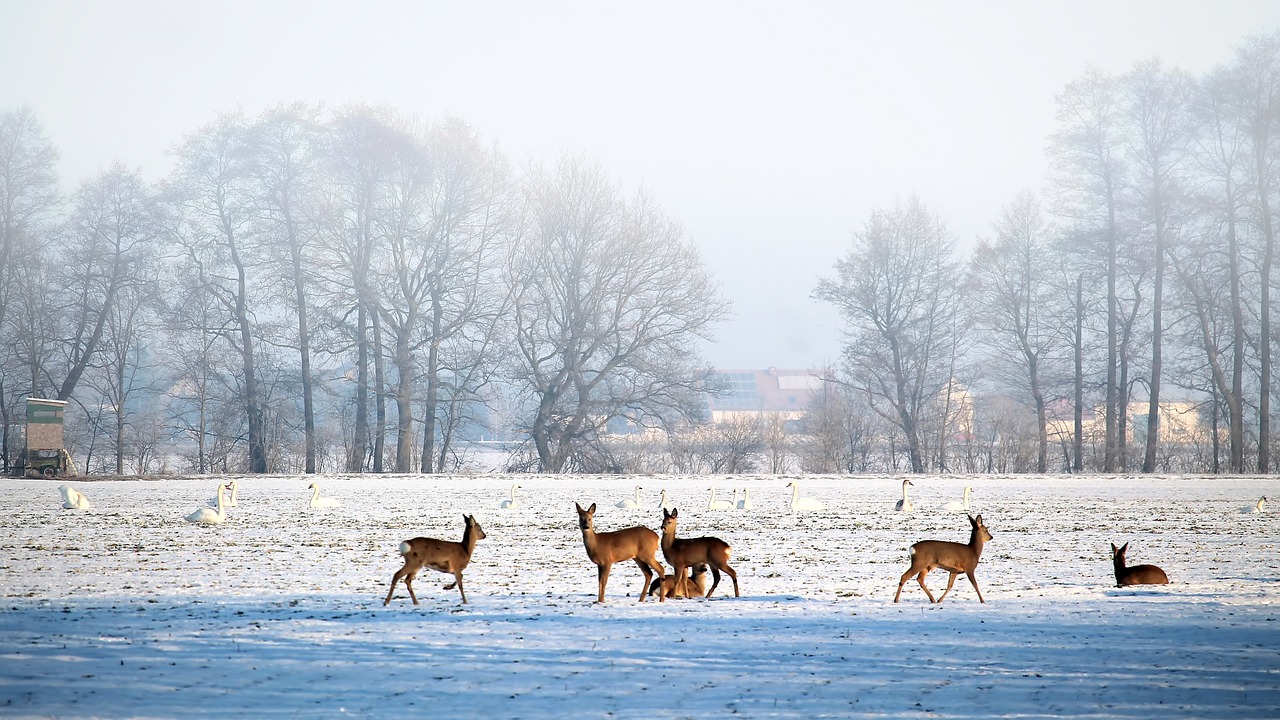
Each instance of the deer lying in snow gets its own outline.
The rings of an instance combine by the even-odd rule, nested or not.
[[[952,588],[957,575],[962,572],[966,574],[979,598],[980,602],[985,603],[975,579],[974,572],[985,543],[993,539],[979,515],[969,517],[972,529],[968,545],[956,542],[930,540],[917,542],[910,547],[911,566],[901,577],[894,602],[898,602],[904,584],[912,577],[917,577],[919,585],[926,593],[932,603],[941,603]],[[925,578],[928,572],[939,567],[950,572],[948,585],[941,597],[935,599],[925,584]]]
[[[412,582],[416,575],[424,566],[441,572],[453,574],[455,582],[443,586],[447,590],[457,587],[460,592],[462,603],[466,604],[462,573],[468,564],[478,541],[485,538],[486,534],[473,516],[464,515],[465,526],[462,542],[456,542],[420,537],[403,542],[399,545],[399,552],[404,558],[404,566],[394,574],[384,605],[389,604],[397,584],[402,578],[414,605],[419,604],[412,587]]]
[[[1169,580],[1165,572],[1159,567],[1149,564],[1126,566],[1125,554],[1128,548],[1128,542],[1118,548],[1112,542],[1111,546],[1114,570],[1117,587],[1145,584],[1168,584]]]
[[[655,578],[650,585],[648,594],[651,598],[661,592],[664,597],[681,599],[686,598],[702,597],[706,594],[708,566],[704,564],[697,564],[677,583],[675,574],[670,574],[660,580]]]

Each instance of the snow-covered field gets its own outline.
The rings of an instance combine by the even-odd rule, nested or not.
[[[1044,477],[956,476],[914,478],[913,513],[894,513],[901,477],[494,476],[320,476],[323,494],[343,502],[338,510],[308,510],[310,477],[240,477],[238,505],[222,525],[198,526],[183,521],[226,477],[72,483],[95,505],[88,511],[62,510],[56,481],[0,479],[0,717],[704,717],[736,714],[752,717],[1280,717],[1280,526],[1276,513],[1240,513],[1264,493],[1280,504],[1280,478]],[[680,509],[679,537],[713,534],[731,543],[744,595],[735,599],[727,577],[712,599],[636,603],[641,575],[633,562],[614,566],[606,605],[595,604],[596,572],[584,551],[572,503],[598,503],[597,530],[659,525],[658,494],[664,487]],[[891,603],[911,543],[924,538],[968,541],[966,516],[940,509],[967,485],[993,536],[976,571],[986,605],[961,576],[945,603],[931,606],[914,581]],[[424,569],[415,587],[422,605],[413,606],[402,586],[383,608],[389,577],[402,565],[395,546],[414,535],[459,540],[464,513],[474,514],[486,531],[464,576],[469,604],[442,586],[450,577]],[[1115,588],[1108,544],[1128,541],[1130,564],[1156,563],[1168,571],[1170,586]],[[708,486],[750,489],[754,510],[707,511]],[[786,511],[791,479],[828,509],[798,515]],[[498,509],[513,481],[522,485],[517,509]],[[642,485],[640,511],[615,507]],[[945,571],[928,578],[935,595],[946,585]]]

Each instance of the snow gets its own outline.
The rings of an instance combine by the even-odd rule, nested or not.
[[[1260,495],[1280,496],[1280,477],[929,476],[913,478],[914,513],[895,513],[902,477],[724,476],[336,476],[239,477],[239,501],[223,525],[199,526],[183,521],[229,477],[113,481],[0,479],[0,716],[8,717],[710,717],[964,717],[1215,718],[1280,717],[1280,555],[1276,513],[1242,514]],[[712,599],[636,603],[641,574],[631,561],[614,566],[604,605],[595,604],[596,573],[583,548],[572,503],[597,503],[596,526],[600,532],[638,524],[658,529],[662,488],[680,509],[679,537],[714,535],[730,542],[744,596],[725,578]],[[922,539],[968,540],[965,515],[940,509],[967,486],[993,536],[975,573],[987,602],[981,605],[963,574],[944,603],[931,606],[914,581],[891,603],[911,542]],[[464,575],[469,605],[443,586],[452,577],[424,569],[415,586],[421,605],[414,607],[401,585],[387,608],[382,605],[401,541],[418,535],[460,540],[464,513],[475,514],[486,533]],[[1129,542],[1128,562],[1161,565],[1171,585],[1115,588],[1109,544]],[[755,510],[707,511],[707,488],[734,489],[750,486]],[[788,513],[792,479],[828,510]],[[58,483],[83,491],[94,507],[84,511],[61,509]],[[312,479],[343,504],[327,511],[306,508]],[[523,485],[517,510],[498,509],[514,481]],[[641,510],[614,507],[641,485]],[[946,587],[946,573],[938,570],[927,581],[936,594]]]

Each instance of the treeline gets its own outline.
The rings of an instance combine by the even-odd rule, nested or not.
[[[72,401],[72,453],[92,471],[441,472],[459,468],[463,438],[510,431],[526,451],[513,465],[539,471],[1021,471],[1268,472],[1275,470],[1271,297],[1280,148],[1280,34],[1247,39],[1223,65],[1199,78],[1153,58],[1116,76],[1092,67],[1058,94],[1058,126],[1047,144],[1052,170],[1043,190],[1013,197],[969,258],[962,257],[944,219],[917,198],[874,211],[813,295],[842,311],[849,342],[799,428],[779,420],[702,425],[710,376],[695,348],[727,310],[693,246],[645,193],[625,194],[603,168],[572,156],[515,170],[494,144],[458,118],[420,124],[385,108],[284,106],[255,117],[222,116],[178,145],[172,174],[156,184],[117,164],[64,196],[56,172],[57,154],[31,110],[0,114],[0,448],[8,464],[19,447],[21,398],[36,395]],[[617,441],[621,427],[660,430]]]
[[[68,399],[69,446],[84,469],[97,472],[442,472],[459,466],[458,438],[491,427],[519,429],[528,446],[527,465],[547,472],[599,467],[600,435],[610,418],[666,428],[698,418],[707,371],[694,347],[724,310],[697,253],[676,225],[643,193],[627,197],[601,166],[572,157],[514,172],[498,148],[458,118],[420,124],[383,108],[350,107],[330,113],[295,104],[256,117],[223,116],[179,144],[172,174],[154,185],[119,163],[63,196],[56,171],[58,153],[29,108],[0,114],[0,443],[6,465],[17,461],[23,397]]]
[[[875,211],[814,296],[839,308],[851,333],[844,359],[810,424],[837,452],[810,464],[832,471],[871,465],[925,470],[1273,472],[1276,432],[1272,425],[1274,324],[1271,315],[1280,160],[1280,33],[1245,40],[1227,63],[1199,78],[1153,58],[1117,76],[1091,67],[1057,97],[1057,128],[1047,144],[1052,171],[1042,195],[1030,191],[1011,199],[970,258],[962,260],[944,220],[918,199]],[[870,414],[841,409],[869,400]]]

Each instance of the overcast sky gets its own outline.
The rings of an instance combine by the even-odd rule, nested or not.
[[[734,309],[705,358],[725,368],[816,368],[839,358],[840,322],[832,309],[809,299],[818,278],[828,275],[872,210],[915,194],[944,216],[963,247],[989,232],[990,222],[1018,191],[1043,185],[1046,139],[1054,127],[1055,95],[1090,64],[1118,74],[1151,55],[1198,74],[1226,61],[1244,37],[1280,28],[1280,2],[1116,2],[643,2],[252,2],[0,0],[0,111],[30,105],[61,152],[63,180],[70,188],[118,159],[156,179],[169,171],[168,149],[221,112],[241,109],[252,115],[283,101],[385,104],[427,120],[453,113],[500,143],[516,165],[567,150],[597,159],[627,187],[644,186],[695,241]]]

